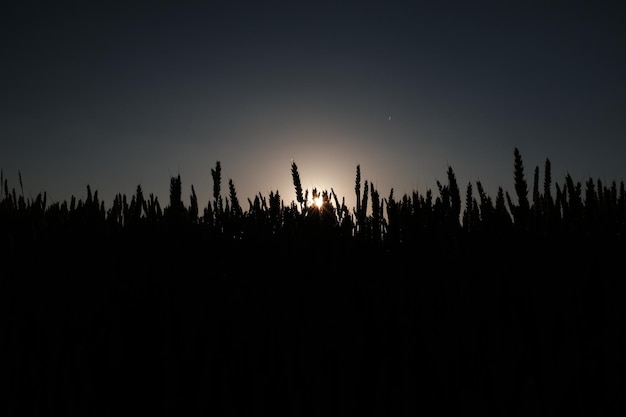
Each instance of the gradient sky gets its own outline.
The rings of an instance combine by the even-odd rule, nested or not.
[[[221,161],[224,191],[231,177],[244,207],[246,198],[278,190],[287,203],[295,199],[290,170],[291,159],[298,165],[303,187],[333,188],[352,208],[356,165],[360,164],[363,178],[372,181],[383,197],[393,188],[396,195],[436,188],[437,179],[445,184],[447,166],[453,167],[463,193],[468,182],[480,180],[493,197],[500,186],[513,194],[513,149],[520,149],[530,185],[534,168],[551,159],[553,180],[562,183],[567,172],[582,183],[590,177],[606,181],[626,179],[626,10],[622,2],[541,1],[303,2],[88,2],[18,2],[1,6],[0,127],[0,166],[11,187],[19,188],[18,169],[22,175],[26,197],[45,191],[53,202],[85,197],[88,183],[109,208],[116,192],[132,195],[140,183],[146,195],[154,192],[164,206],[168,201],[170,176],[180,174],[187,198],[193,185],[204,207],[212,191],[211,168]]]

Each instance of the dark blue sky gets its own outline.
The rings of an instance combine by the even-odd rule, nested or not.
[[[581,182],[591,177],[605,181],[626,179],[626,76],[626,8],[618,3],[565,1],[431,2],[148,2],[116,3],[112,2],[22,2],[1,6],[2,64],[0,71],[0,168],[15,188],[20,170],[28,197],[45,190],[55,202],[86,195],[86,184],[98,190],[108,208],[115,193],[132,194],[138,184],[167,203],[170,175],[181,174],[185,196],[193,184],[203,206],[208,201],[212,186],[210,170],[221,160],[225,184],[232,177],[241,200],[277,189],[287,203],[295,198],[289,169],[292,157],[299,166],[303,187],[333,188],[352,205],[356,164],[361,165],[363,179],[371,180],[385,197],[393,186],[396,195],[436,188],[437,179],[445,183],[448,164],[453,167],[462,188],[479,179],[494,196],[498,186],[513,192],[513,148],[520,148],[530,183],[534,167],[551,159],[553,180],[562,182],[567,172]]]

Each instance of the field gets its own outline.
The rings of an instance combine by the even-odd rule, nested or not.
[[[332,190],[303,190],[295,161],[291,172],[297,200],[285,203],[277,191],[240,203],[232,180],[223,193],[220,162],[213,169],[213,199],[201,208],[192,186],[189,206],[183,203],[181,177],[171,177],[170,201],[164,204],[138,187],[135,196],[118,195],[109,207],[89,188],[85,199],[47,204],[45,192],[30,200],[3,179],[0,200],[2,337],[0,367],[5,415],[118,415],[123,412],[147,415],[315,415],[459,415],[624,415],[626,327],[624,259],[626,244],[626,192],[623,182],[577,181],[569,176],[553,183],[548,159],[542,171],[535,167],[531,187],[527,184],[521,154],[514,149],[514,193],[500,189],[496,196],[486,195],[480,183],[469,184],[462,193],[451,167],[435,192],[383,196],[355,170],[356,207],[348,208]]]

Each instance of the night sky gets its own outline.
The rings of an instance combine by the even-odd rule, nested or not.
[[[21,2],[0,6],[1,55],[0,78],[0,166],[11,187],[19,188],[18,170],[22,176],[26,198],[45,191],[52,202],[85,197],[88,183],[109,208],[116,193],[133,194],[137,186],[168,204],[170,177],[180,174],[185,198],[194,186],[201,205],[206,206],[212,191],[211,168],[221,161],[224,191],[232,178],[244,208],[246,198],[278,190],[287,204],[295,199],[290,168],[292,159],[298,165],[303,187],[334,190],[352,208],[356,165],[360,163],[363,180],[370,180],[385,198],[393,186],[395,195],[437,188],[437,180],[445,184],[447,167],[452,166],[463,193],[468,182],[479,180],[494,197],[499,186],[513,193],[513,148],[521,151],[529,184],[535,165],[542,170],[546,157],[552,162],[552,180],[562,183],[568,172],[581,183],[590,177],[607,181],[626,179],[626,10],[623,2],[542,1],[304,2],[84,2]]]

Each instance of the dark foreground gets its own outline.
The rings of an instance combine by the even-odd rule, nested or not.
[[[620,240],[505,238],[498,239],[458,238],[385,248],[353,239],[308,238],[224,243],[171,235],[100,239],[44,240],[33,248],[14,244],[9,258],[3,258],[1,289],[2,327],[0,365],[4,415],[186,415],[244,416],[455,415],[625,415],[625,309],[624,243]]]

